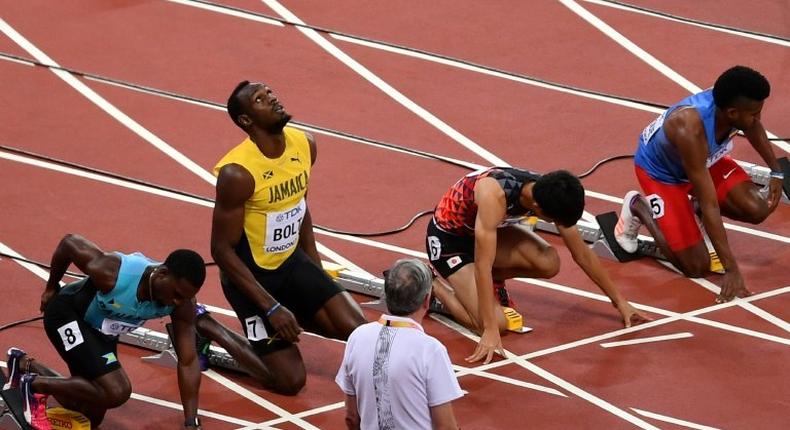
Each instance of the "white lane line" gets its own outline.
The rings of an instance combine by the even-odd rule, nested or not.
[[[635,408],[629,408],[639,414],[646,417],[669,423],[677,425],[686,427],[697,430],[719,430],[718,428],[702,425],[679,419],[663,415],[658,414]]]
[[[263,17],[257,16],[256,15],[208,4],[185,0],[165,0],[170,2],[196,8],[231,16],[280,27],[284,27],[285,25],[279,21]]]
[[[509,166],[511,165],[476,143],[407,97],[371,71],[334,45],[315,30],[299,26],[295,28],[337,59],[387,95],[431,125],[494,166]],[[306,24],[288,9],[275,0],[260,0],[286,20],[301,24]],[[595,218],[590,212],[583,211],[582,218],[589,222],[595,223]]]
[[[10,153],[0,150],[0,159],[3,159],[33,166],[88,179],[95,181],[117,186],[167,198],[206,207],[213,208],[213,203],[200,199],[187,196],[177,193],[160,190],[155,188],[126,181],[110,177],[52,163]]]
[[[336,34],[330,33],[331,37],[337,40],[414,58],[495,77],[541,88],[569,94],[635,109],[656,113],[661,113],[665,109],[651,106],[642,103],[629,101],[562,87],[525,78],[491,70],[481,67],[463,63],[459,61],[386,45],[372,41],[368,41]]]
[[[101,176],[83,172],[73,169],[10,154],[0,151],[0,157],[41,167],[59,171],[100,181],[120,185],[128,188],[198,204],[204,206],[213,207],[212,203],[197,199],[189,198],[176,194],[168,193],[135,184],[130,184]],[[323,235],[388,251],[425,259],[427,254],[397,246],[371,240],[316,230],[317,234]],[[518,279],[525,282],[543,287],[604,301],[610,301],[605,296],[555,284],[548,281],[536,279]],[[636,308],[664,315],[678,315],[672,312],[644,305],[633,303]],[[739,329],[739,333],[760,337],[761,333]],[[774,336],[764,335],[763,339],[782,342],[783,339]],[[732,326],[721,325],[716,327],[736,332]],[[222,314],[218,307],[211,310]],[[235,316],[235,313],[226,315]],[[693,321],[701,323],[701,321]]]
[[[86,77],[86,79],[92,80],[101,83],[156,96],[209,108],[214,110],[225,111],[225,109],[210,104],[182,99],[155,92]],[[364,144],[375,147],[419,157],[425,156],[415,154],[400,150],[379,145],[359,139],[355,139],[351,137],[322,130],[307,126],[297,125],[293,126],[306,131]],[[724,227],[728,229],[768,239],[786,243],[790,243],[790,238],[780,235],[734,224],[724,223]],[[614,203],[622,204],[622,198],[601,193],[589,190],[585,190],[585,196]],[[473,170],[477,170],[486,167],[481,165],[449,157],[441,157],[448,161],[464,165]],[[584,219],[588,220],[592,219],[589,213],[585,210],[584,215]]]
[[[716,26],[700,23],[691,22],[643,10],[638,9],[631,7],[600,0],[584,0],[585,2],[621,10],[653,17],[683,24],[720,32],[769,43],[776,44],[781,46],[790,47],[790,42],[780,39],[734,30],[722,28]]]
[[[780,337],[764,333],[738,327],[691,317],[686,314],[682,314],[642,304],[629,302],[637,309],[672,317],[675,320],[683,320],[708,325],[713,327],[783,344],[790,345],[790,340]],[[427,254],[409,249],[364,238],[360,238],[316,230],[316,234],[325,235],[343,240],[418,258],[427,259]],[[541,279],[523,278],[515,278],[514,280],[538,286],[605,302],[611,303],[610,299],[604,295],[585,291],[565,286]],[[728,306],[742,305],[749,302],[744,299],[738,299],[728,302]],[[641,327],[646,328],[653,327],[656,321],[638,326],[622,330],[629,330]],[[624,331],[617,334],[623,334],[629,331]]]
[[[296,417],[303,418],[343,408],[345,407],[345,402],[338,402],[334,403],[308,410],[295,414]],[[287,422],[287,420],[283,418],[277,418],[261,423],[237,429],[238,430],[247,430],[262,429],[269,428],[265,426],[270,426]]]
[[[765,320],[770,323],[775,325],[788,332],[790,332],[790,324],[780,318],[773,315],[762,309],[757,307],[750,303],[746,302],[736,301],[739,307]],[[687,278],[692,282],[697,284],[716,295],[720,294],[722,288],[704,278]],[[682,275],[681,272],[670,263],[665,261],[660,261],[660,263],[671,270]]]
[[[321,244],[316,243],[317,249],[319,253],[325,256],[333,261],[338,264],[354,272],[368,275],[372,277],[373,276],[362,268],[343,256]]]
[[[527,382],[506,377],[492,373],[478,371],[465,366],[453,365],[456,372],[462,372],[463,375],[472,375],[498,381],[507,383],[525,388],[534,390],[549,394],[567,398],[567,395],[553,388]],[[477,343],[481,338],[465,327],[443,315],[433,313],[429,313],[428,316],[446,327]]]
[[[657,342],[680,339],[686,338],[695,336],[689,332],[682,332],[673,334],[641,338],[621,341],[602,343],[599,345],[604,348],[609,348],[632,345]]]
[[[160,406],[179,411],[183,411],[183,408],[181,404],[156,398],[136,393],[132,393],[130,398],[140,401]],[[208,418],[210,418],[226,422],[236,425],[248,425],[253,424],[252,422],[209,411],[198,409],[198,415]]]
[[[176,410],[183,411],[182,405],[177,403],[132,392],[131,398],[140,401]],[[201,409],[198,409],[198,415],[208,418],[226,422],[237,425],[255,425],[252,422],[221,414]],[[0,367],[4,367],[7,368],[7,362],[0,360]]]
[[[600,408],[633,424],[642,429],[659,430],[658,428],[614,405],[576,386],[505,349],[505,359],[496,363],[500,363],[506,361],[516,364],[538,376],[568,391]],[[479,342],[480,338],[467,330],[458,332],[474,342]],[[478,369],[460,367],[458,375],[460,376],[470,374]],[[431,315],[431,317],[441,322],[436,315]],[[538,388],[530,387],[534,389]]]
[[[295,28],[348,67],[403,106],[451,138],[490,163],[499,166],[510,166],[505,161],[482,147],[410,99],[334,45],[316,31],[308,28],[299,26]],[[260,0],[286,20],[300,24],[305,24],[302,20],[275,0]]]
[[[66,71],[49,68],[50,71],[97,106],[137,135],[161,151],[179,164],[210,183],[215,184],[215,178],[208,172],[127,115],[75,77]],[[46,64],[57,65],[55,61],[49,57],[14,29],[0,17],[0,30],[31,55],[38,61]]]
[[[12,161],[16,161],[100,181],[123,186],[128,188],[198,204],[204,206],[213,207],[212,203],[197,199],[185,197],[178,194],[169,193],[136,184],[132,184],[77,170],[10,154],[0,151],[0,158],[5,158]],[[347,241],[419,258],[427,259],[427,255],[424,253],[376,241],[317,230],[316,233]],[[604,301],[610,301],[605,296],[555,284],[548,281],[536,279],[518,279],[518,280],[543,287]],[[644,305],[633,303],[636,308],[664,315],[677,315],[672,312]],[[752,331],[734,330],[732,326],[721,325],[716,327],[728,330],[759,337],[761,333]],[[235,313],[225,313],[219,308],[213,308],[212,311],[235,317]],[[771,336],[763,339],[782,342],[782,338]],[[701,323],[701,321],[693,321]]]
[[[629,328],[625,328],[552,347],[522,355],[521,357],[525,359],[530,359],[568,350],[609,339],[678,321],[681,320],[686,320],[712,326],[718,326],[718,324],[707,324],[711,321],[696,317],[699,315],[709,313],[737,305],[733,302],[727,302],[703,308],[683,314],[679,314],[658,320],[653,321]],[[739,300],[753,302],[753,301],[765,299],[790,292],[790,285],[779,289],[757,294],[744,299],[736,299]],[[488,370],[509,364],[509,360],[502,360],[495,363],[491,363],[475,367],[474,370]],[[774,339],[770,339],[786,345],[790,345],[790,340],[771,336]]]
[[[464,366],[453,365],[453,367],[456,371],[460,370],[464,370],[466,375],[472,375],[524,388],[538,391],[558,396],[567,398],[567,395],[553,388],[543,386],[538,384],[530,383],[521,380],[487,372],[478,372]]]
[[[557,0],[606,35],[629,51],[647,64],[691,93],[696,93],[703,90],[637,45],[613,28],[593,14],[584,8],[574,0]],[[780,148],[786,152],[790,152],[790,144],[784,141],[770,141],[776,146]],[[777,136],[765,130],[768,138],[777,138]]]
[[[295,424],[301,428],[313,430],[319,430],[317,427],[292,414],[284,409],[256,394],[246,388],[227,378],[213,370],[209,369],[202,374],[216,381],[258,405],[291,423]]]

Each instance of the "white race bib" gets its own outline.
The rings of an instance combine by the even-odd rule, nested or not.
[[[102,320],[101,332],[105,334],[114,336],[118,336],[124,333],[128,333],[141,326],[143,322],[135,324],[121,321],[114,320],[107,318]]]
[[[642,139],[642,143],[646,145],[656,132],[662,127],[665,120],[667,111],[665,111],[652,122],[642,131],[641,135]]]
[[[300,227],[306,212],[306,203],[303,197],[295,206],[280,212],[271,212],[267,214],[267,228],[264,246],[264,252],[269,253],[281,253],[289,250],[298,243]]]
[[[734,144],[732,140],[729,140],[723,145],[714,153],[710,155],[707,159],[706,163],[706,167],[710,167],[722,158],[733,150]]]

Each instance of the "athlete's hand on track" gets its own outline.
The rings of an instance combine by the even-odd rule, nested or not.
[[[303,330],[292,313],[284,306],[280,306],[273,314],[268,317],[269,322],[278,334],[285,340],[292,343],[298,342],[298,336]]]
[[[769,183],[769,192],[767,197],[767,201],[771,212],[773,212],[776,208],[781,199],[783,181],[778,179],[771,179]]]
[[[42,294],[41,298],[40,307],[40,312],[44,312],[49,302],[57,295],[58,291],[56,290],[47,288]]]
[[[653,320],[649,317],[635,309],[630,303],[626,302],[625,303],[618,308],[618,309],[622,316],[624,324],[626,328],[642,324]]]
[[[475,362],[484,359],[484,364],[488,364],[492,359],[495,351],[504,357],[505,355],[498,328],[494,327],[495,328],[485,329],[478,344],[473,354],[465,359],[468,362]]]
[[[716,303],[722,303],[730,301],[736,297],[746,297],[752,294],[746,287],[742,277],[738,271],[728,272],[724,275],[721,291],[716,299]]]

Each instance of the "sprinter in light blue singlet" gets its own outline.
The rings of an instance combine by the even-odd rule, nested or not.
[[[643,130],[639,137],[635,158],[635,172],[645,196],[634,190],[626,194],[615,234],[618,244],[629,253],[637,250],[637,235],[641,224],[646,225],[665,256],[688,277],[701,277],[714,270],[719,260],[718,273],[724,273],[721,292],[717,297],[717,303],[752,294],[746,287],[737,263],[729,247],[721,215],[740,221],[755,224],[762,222],[777,206],[781,196],[783,176],[761,121],[764,100],[770,95],[770,86],[766,78],[748,67],[736,66],[722,73],[712,88],[690,96],[669,108]],[[728,155],[733,149],[733,138],[740,130],[772,170],[767,197],[762,196],[759,189],[740,166]],[[696,199],[702,224],[710,239],[710,250],[695,218],[695,209],[690,197]]]
[[[118,359],[117,352],[118,336],[139,327],[147,320],[170,315],[173,328],[173,341],[178,358],[178,382],[185,419],[184,428],[199,429],[201,424],[197,418],[198,394],[201,373],[196,351],[194,298],[205,279],[205,262],[195,251],[183,249],[172,252],[162,264],[139,253],[129,254],[104,252],[97,245],[78,235],[69,234],[62,239],[53,253],[50,275],[41,300],[45,330],[50,341],[68,366],[71,376],[66,378],[30,357],[20,348],[12,347],[7,354],[11,387],[22,389],[26,419],[36,428],[47,428],[45,411],[46,397],[52,395],[65,407],[82,413],[90,420],[92,428],[100,425],[107,410],[120,406],[131,396],[131,384]],[[60,281],[72,263],[88,276],[84,279],[60,288]]]

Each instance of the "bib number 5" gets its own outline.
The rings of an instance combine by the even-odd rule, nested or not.
[[[663,199],[657,194],[653,194],[646,197],[647,200],[652,212],[654,219],[658,219],[664,216],[665,212],[665,207]]]

